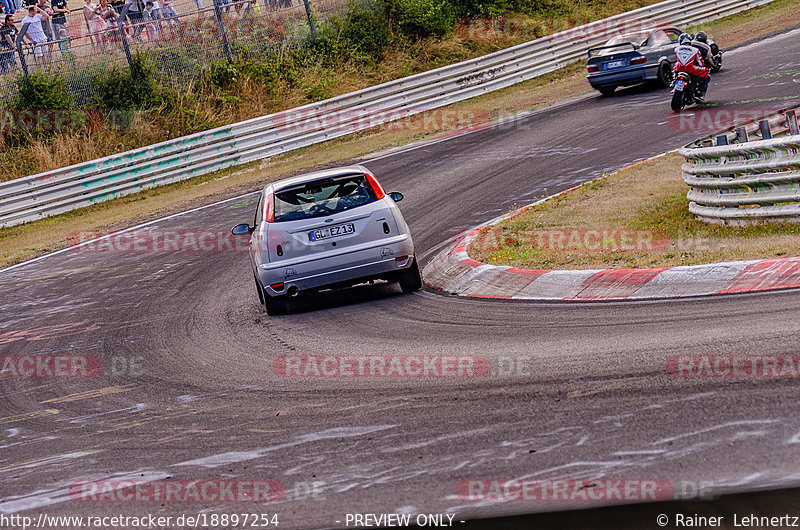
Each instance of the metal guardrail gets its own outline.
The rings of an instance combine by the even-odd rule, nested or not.
[[[389,82],[319,102],[60,169],[0,183],[0,226],[10,226],[57,214],[140,191],[268,157],[370,128],[416,113],[436,108],[525,81],[555,70],[583,57],[589,48],[605,42],[612,33],[666,23],[687,26],[734,14],[769,3],[773,0],[669,0],[550,35],[484,56]]]
[[[682,167],[684,182],[691,187],[688,193],[689,211],[702,221],[715,224],[744,226],[766,222],[787,221],[800,222],[800,133],[795,109],[787,109],[749,126],[733,128],[717,136],[717,147],[710,138],[701,139],[678,151],[686,160]],[[748,137],[760,135],[760,140],[748,141]]]

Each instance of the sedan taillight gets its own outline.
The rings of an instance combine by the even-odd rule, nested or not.
[[[630,64],[643,64],[647,62],[647,61],[646,57],[642,57],[644,56],[632,59]]]
[[[587,69],[589,73],[599,71],[599,67],[596,65],[588,65]]]

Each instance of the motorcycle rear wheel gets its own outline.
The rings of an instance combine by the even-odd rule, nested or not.
[[[671,107],[673,111],[677,112],[683,109],[684,105],[684,95],[683,91],[674,90],[672,96],[671,103]]]

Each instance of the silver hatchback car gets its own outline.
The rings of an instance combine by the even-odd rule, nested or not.
[[[301,175],[268,184],[261,193],[253,225],[239,224],[231,230],[234,235],[251,234],[250,253],[257,292],[262,305],[270,316],[286,312],[286,300],[301,293],[314,292],[325,288],[349,286],[376,279],[398,282],[405,293],[418,290],[422,284],[409,228],[396,204],[404,197],[396,192],[387,194],[369,170],[362,166],[350,166]]]

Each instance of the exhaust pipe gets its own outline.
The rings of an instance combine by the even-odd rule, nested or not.
[[[288,290],[287,294],[289,295],[287,296],[293,297],[297,296],[299,292],[297,287],[295,286],[291,286]]]

